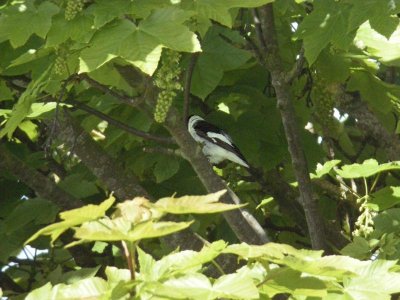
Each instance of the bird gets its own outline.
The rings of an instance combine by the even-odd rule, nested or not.
[[[188,131],[195,141],[201,144],[203,153],[213,165],[218,165],[225,160],[228,160],[238,164],[250,170],[250,165],[238,148],[233,142],[230,136],[218,127],[206,121],[201,117],[197,115],[192,115],[188,118],[187,123]]]

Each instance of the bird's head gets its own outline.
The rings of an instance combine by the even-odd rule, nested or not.
[[[189,127],[193,127],[193,126],[196,122],[204,120],[204,119],[197,115],[192,115],[187,118],[187,126]]]

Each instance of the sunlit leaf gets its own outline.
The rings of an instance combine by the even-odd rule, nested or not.
[[[219,198],[227,191],[224,190],[222,191],[204,196],[185,196],[178,198],[163,198],[157,201],[154,205],[156,208],[167,213],[177,214],[198,213],[196,214],[213,213],[236,209],[241,207],[245,205],[239,205],[227,204],[218,202]]]

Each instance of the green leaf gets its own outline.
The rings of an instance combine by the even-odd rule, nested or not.
[[[392,90],[391,86],[388,84],[383,82],[377,77],[366,71],[356,71],[351,74],[350,79],[347,84],[348,91],[359,91],[363,99],[367,101],[371,107],[378,111],[384,113],[389,113],[392,109],[392,101],[398,100],[398,96],[396,95],[396,91]]]
[[[30,140],[34,141],[37,139],[38,135],[38,126],[32,122],[27,120],[28,121],[23,121],[23,122],[19,124],[18,128],[22,130],[28,137]]]
[[[392,294],[400,292],[400,273],[390,272],[390,270],[396,263],[396,261],[375,260],[369,263],[362,271],[361,276],[350,278],[344,282],[344,289],[345,293],[353,298],[351,299],[390,299],[390,294]]]
[[[253,281],[251,277],[248,276],[243,273],[236,273],[222,276],[215,281],[213,285],[213,290],[218,298],[241,299],[259,299],[259,294],[258,290]]]
[[[48,299],[52,299],[55,294],[52,290],[52,286],[50,282],[48,282],[48,283],[40,287],[35,289],[28,294],[25,299],[28,300],[33,300]]]
[[[155,208],[159,210],[167,213],[178,214],[183,214],[194,213],[196,214],[213,213],[236,209],[244,206],[247,204],[235,205],[222,203],[218,202],[219,198],[227,191],[223,190],[218,192],[206,195],[207,196],[185,196],[178,198],[169,197],[160,199],[154,204]]]
[[[321,251],[315,251],[307,250],[303,249],[299,250],[289,245],[274,243],[273,242],[261,246],[255,245],[249,245],[245,243],[238,244],[234,244],[227,247],[223,252],[237,255],[244,259],[267,258],[273,260],[279,261],[283,259],[288,255],[301,258],[306,258],[313,259],[320,258],[323,252]]]
[[[109,266],[107,266],[105,270],[105,273],[107,277],[108,282],[113,284],[117,283],[121,281],[127,281],[131,280],[131,275],[129,270],[127,269],[119,269],[115,267]],[[140,264],[139,264],[140,266],[142,265]]]
[[[297,271],[316,275],[317,276],[329,276],[337,278],[341,278],[344,276],[354,276],[368,264],[349,257],[332,255],[321,257],[322,251],[298,250],[288,245],[271,243],[261,246],[243,244],[229,246],[223,251],[226,253],[230,253],[238,255],[246,259],[255,258],[266,260],[282,265],[285,265]]]
[[[110,244],[104,242],[98,241],[96,241],[93,246],[91,250],[94,252],[100,253],[100,254],[104,252],[105,248]]]
[[[102,28],[93,38],[91,42],[91,47],[82,51],[80,59],[80,73],[93,71],[117,56],[123,58],[128,62],[137,67],[151,76],[157,67],[161,52],[162,47],[170,48],[177,51],[196,52],[201,50],[200,45],[194,33],[190,32],[186,26],[181,24],[191,16],[178,8],[166,8],[156,10],[136,27],[135,24],[125,19],[114,22],[109,26]]]
[[[111,86],[116,88],[125,92],[131,96],[137,96],[137,91],[131,86],[126,81],[112,64],[113,63],[108,63],[90,73],[90,77],[95,80],[105,85]],[[108,99],[109,99],[107,94],[107,101],[102,101],[98,98],[95,99],[102,103],[109,103]],[[103,113],[106,111],[102,111]]]
[[[400,203],[400,187],[387,186],[370,195],[372,197],[368,199],[367,206],[371,209],[372,209],[376,211],[380,211],[385,210],[394,206]]]
[[[110,1],[104,0],[99,0],[94,3],[91,7],[94,18],[94,27],[99,28],[114,19],[125,14],[130,10],[133,3],[131,1],[119,0]]]
[[[0,101],[8,100],[12,100],[13,98],[13,91],[7,86],[5,82],[1,80],[0,83]]]
[[[31,222],[38,225],[43,224],[47,224],[51,222],[55,219],[58,209],[54,204],[46,200],[38,198],[25,200],[12,211],[7,217],[4,221],[5,228],[9,234],[25,226]]]
[[[55,110],[56,106],[57,107],[57,103],[55,102],[49,102],[45,103],[41,102],[39,103],[33,103],[31,106],[30,112],[27,116],[27,118],[33,119],[37,119],[43,115],[51,111]],[[64,104],[60,103],[59,105],[62,107],[65,106]]]
[[[371,256],[371,251],[370,246],[367,240],[361,237],[355,236],[353,241],[349,244],[344,247],[340,252],[341,252],[341,254],[350,256],[359,259],[369,259]]]
[[[256,7],[264,5],[272,2],[275,0],[232,0],[228,1],[222,0],[199,0],[195,2],[195,9],[200,17],[208,18],[218,22],[225,26],[232,27],[233,19],[231,14],[230,9],[234,8],[245,7]]]
[[[394,162],[382,164],[379,165],[375,159],[369,159],[360,164],[356,163],[351,165],[345,165],[340,169],[335,170],[337,171],[338,175],[344,178],[354,178],[369,177],[384,171],[396,170],[400,169],[400,165],[398,162]]]
[[[380,62],[386,65],[391,66],[400,66],[400,44],[397,42],[400,38],[400,25],[394,32],[389,39],[387,39],[372,29],[368,22],[362,25],[359,29],[356,36],[355,40],[355,44],[361,48],[365,49],[369,53],[373,56],[378,58]]]
[[[396,233],[400,232],[400,209],[398,208],[393,208],[384,211],[378,214],[374,219],[375,230],[376,230],[375,234],[380,235],[385,233],[389,234],[390,233]]]
[[[53,50],[44,48],[34,49],[30,48],[32,49],[29,49],[21,55],[13,60],[12,61],[9,66],[9,68],[19,66],[33,61],[41,58],[47,56],[53,52],[51,51]]]
[[[94,33],[93,24],[93,17],[85,15],[80,15],[71,20],[67,20],[66,21],[64,11],[53,18],[52,25],[47,36],[46,43],[46,47],[53,47],[61,44],[65,42],[69,39],[81,43],[86,43],[90,40]]]
[[[95,266],[97,267],[89,268],[82,268],[78,270],[74,271],[67,272],[62,274],[60,281],[62,283],[68,284],[72,284],[77,282],[83,279],[91,278],[94,277],[100,268],[100,266]]]
[[[310,65],[314,63],[321,52],[325,48],[330,44],[332,44],[341,49],[347,49],[353,40],[355,33],[347,32],[348,26],[348,22],[351,6],[345,3],[332,0],[327,0],[323,1],[318,1],[314,3],[314,8],[311,14],[305,17],[298,29],[298,35],[304,41],[305,55]]]
[[[124,240],[134,242],[145,239],[164,236],[187,228],[194,222],[155,222],[152,220],[146,221],[133,226],[132,223],[123,218],[117,218],[112,220],[105,218],[95,221],[85,222],[81,227],[75,229],[75,237],[82,240],[91,241],[101,240],[102,241],[117,241]]]
[[[352,2],[353,6],[350,14],[349,25],[349,29],[352,30],[368,20],[374,30],[378,32],[388,38],[398,26],[399,22],[398,18],[391,17],[398,12],[398,7],[396,11],[396,5],[393,0],[356,0]]]
[[[154,10],[150,16],[142,21],[139,25],[139,30],[140,30],[156,39],[159,43],[166,47],[177,51],[192,52],[196,52],[201,51],[200,44],[195,34],[189,31],[189,30],[183,23],[191,17],[191,13],[172,7],[165,8]]]
[[[261,292],[266,294],[271,298],[277,294],[287,293],[299,297],[317,297],[325,299],[327,292],[327,287],[325,283],[321,280],[317,278],[309,276],[304,276],[301,272],[293,270],[289,268],[285,267],[286,268],[279,268],[273,269],[269,271],[266,277],[265,282],[261,287]]]
[[[167,157],[163,157],[159,160],[158,160],[155,166],[154,170],[154,174],[156,178],[156,183],[160,183],[170,178],[178,172],[180,166],[180,162],[175,158]]]
[[[5,126],[0,132],[0,138],[6,135],[10,138],[15,130],[18,126],[30,112],[31,106],[35,100],[36,101],[39,94],[45,87],[48,82],[49,78],[48,77],[50,73],[51,67],[50,67],[36,80],[31,81],[27,88],[21,95],[18,101],[13,108],[13,110],[10,117],[7,121]]]
[[[181,274],[197,272],[202,268],[203,264],[208,263],[218,256],[227,245],[224,241],[218,241],[205,246],[198,252],[190,250],[186,250],[175,253],[169,254],[153,264],[147,263],[144,275],[147,279],[145,280],[158,280],[161,278],[167,278],[173,276],[177,276],[177,274]]]
[[[158,280],[162,275],[160,271],[159,273],[159,268],[156,269],[155,266],[156,262],[154,258],[150,255],[146,253],[141,249],[137,246],[138,260],[140,268],[140,278],[146,281],[153,281]]]
[[[65,211],[60,213],[60,218],[64,220],[76,220],[80,224],[86,221],[93,220],[97,219],[104,216],[106,211],[115,203],[115,199],[111,194],[110,197],[98,205],[94,205],[90,204],[76,209]]]
[[[243,65],[250,59],[251,55],[246,51],[237,48],[228,43],[220,37],[218,29],[213,29],[208,32],[202,43],[203,49],[197,61],[194,69],[191,87],[191,92],[200,98],[204,99],[215,89],[222,78],[225,71],[233,70]]]
[[[84,179],[82,174],[73,174],[66,177],[60,182],[59,181],[59,186],[65,190],[66,190],[72,195],[80,199],[85,198],[98,193],[99,191],[95,183],[93,182],[88,181]]]
[[[172,1],[170,0],[136,0],[132,2],[131,8],[131,12],[132,14],[140,19],[145,18],[149,16],[153,10],[160,8],[166,7],[171,5]]]
[[[43,228],[37,232],[24,243],[27,244],[36,239],[41,235],[50,235],[53,242],[64,232],[72,227],[83,223],[87,221],[97,219],[105,215],[105,212],[111,207],[115,200],[114,196],[110,196],[107,200],[103,201],[100,205],[94,205],[90,204],[79,208],[67,211],[60,213],[60,217],[64,221],[56,223],[50,225]]]
[[[316,69],[317,67],[318,72],[324,80],[335,82],[344,82],[349,77],[350,73],[350,64],[351,60],[346,56],[347,53],[333,53],[328,49],[324,49],[320,54],[317,59],[315,63]]]
[[[340,160],[332,160],[324,163],[323,165],[319,164],[317,166],[315,174],[311,174],[311,177],[314,178],[320,178],[327,174],[329,174],[331,170],[341,162]]]
[[[165,282],[161,285],[167,289],[164,291],[170,291],[172,290],[176,293],[180,294],[181,299],[189,298],[192,299],[214,299],[214,297],[211,297],[212,293],[212,286],[209,279],[205,275],[196,273],[194,274],[190,274],[177,278],[172,278],[165,281]],[[164,295],[168,296],[168,293]]]
[[[120,55],[121,51],[121,41],[125,41],[128,36],[133,34],[136,30],[136,26],[127,20],[121,20],[112,24],[103,28],[96,33],[91,40],[91,47],[83,50],[80,57],[80,73],[93,71],[112,59]]]
[[[104,279],[96,277],[92,277],[94,278],[89,278],[78,281],[70,285],[66,285],[62,284],[54,286],[53,289],[57,291],[57,297],[53,299],[101,299],[102,296],[105,295],[108,289],[108,284]]]
[[[6,40],[10,40],[11,45],[15,48],[19,47],[25,44],[31,35],[35,34],[44,39],[51,26],[51,19],[59,10],[58,6],[49,1],[42,2],[37,8],[33,6],[33,1],[24,1],[23,3],[18,2],[4,11],[2,9],[2,14],[0,17],[0,41]]]
[[[342,278],[344,276],[355,276],[359,270],[369,264],[349,257],[344,256],[330,255],[331,256],[326,256],[312,260],[304,259],[300,259],[289,256],[282,260],[282,263],[286,265],[295,270],[306,273],[312,274],[318,276],[329,276],[338,278]]]

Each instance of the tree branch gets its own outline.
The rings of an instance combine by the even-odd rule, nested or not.
[[[267,44],[266,39],[265,39],[263,34],[262,27],[258,11],[257,9],[252,9],[251,12],[252,12],[255,29],[256,35],[258,40],[260,44],[260,47],[262,51],[261,53],[261,57],[263,57],[267,52]]]
[[[304,55],[305,51],[303,46],[302,46],[298,55],[298,57],[295,64],[292,69],[293,70],[290,70],[286,76],[286,81],[290,86],[296,78],[302,73],[302,71],[305,61],[305,57]]]
[[[190,93],[192,78],[195,65],[198,57],[198,53],[196,53],[191,54],[191,55],[187,70],[186,72],[184,90],[184,115],[183,120],[186,126],[186,120],[187,120],[189,116],[190,100]]]
[[[6,148],[4,144],[0,144],[0,169],[6,170],[23,182],[40,196],[54,203],[62,209],[65,210],[71,209],[83,206],[83,202],[75,198],[59,187],[50,179],[31,167],[14,155]]]
[[[366,103],[362,101],[358,93],[351,94],[346,92],[344,87],[339,85],[331,89],[336,95],[338,108],[341,112],[349,114],[352,118],[357,119],[356,126],[362,130],[378,145],[386,152],[388,158],[393,161],[400,159],[400,139],[394,134],[389,132],[381,123],[373,112],[371,112]]]
[[[157,153],[158,154],[162,154],[182,158],[182,156],[179,149],[174,149],[159,147],[143,147],[143,152],[153,154]]]
[[[147,191],[141,187],[137,178],[132,174],[123,169],[121,165],[108,155],[91,137],[68,113],[64,110],[59,119],[59,124],[57,124],[56,129],[57,136],[70,147],[73,152],[82,160],[83,164],[87,166],[110,190],[114,191],[116,196],[121,199],[130,199],[136,196],[140,196],[149,197]]]
[[[296,115],[291,100],[290,87],[286,80],[287,75],[284,70],[282,60],[279,54],[279,47],[276,38],[276,34],[274,21],[273,8],[271,4],[260,8],[260,15],[262,35],[260,37],[260,44],[265,44],[266,56],[266,66],[271,73],[272,83],[276,92],[278,107],[280,111],[282,120],[295,174],[299,185],[299,190],[303,208],[305,212],[306,219],[313,249],[327,249],[325,232],[324,231],[324,223],[318,207],[317,201],[313,199],[312,188],[312,184],[309,175],[306,158],[301,144],[299,130],[296,121]],[[257,16],[257,10],[253,15]],[[258,27],[256,22],[256,28]]]
[[[90,77],[86,74],[82,74],[78,75],[78,78],[83,80],[89,83],[90,85],[106,94],[110,94],[112,96],[129,105],[134,107],[140,104],[143,100],[141,97],[133,98],[130,97],[125,95],[126,94],[119,93],[111,89],[107,86],[100,83]]]
[[[110,124],[123,130],[135,136],[140,137],[144,139],[151,140],[161,143],[168,144],[175,144],[174,140],[168,137],[164,137],[151,134],[137,129],[133,127],[127,125],[97,110],[92,108],[85,104],[75,100],[69,100],[65,103],[69,103],[73,105],[77,108],[96,116],[101,119],[106,121]]]

